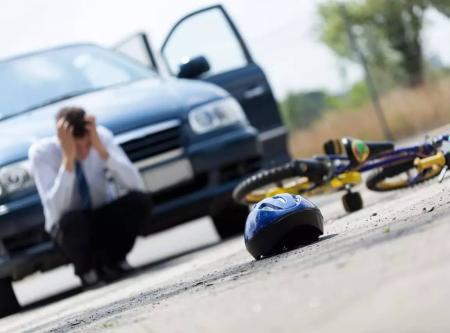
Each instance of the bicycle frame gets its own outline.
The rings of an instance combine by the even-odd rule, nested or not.
[[[396,149],[392,151],[382,154],[359,165],[352,166],[348,157],[337,155],[326,155],[334,165],[336,165],[333,176],[350,171],[365,172],[382,167],[404,162],[418,157],[423,158],[435,154],[437,150],[434,145],[427,143],[410,147]],[[347,165],[340,165],[334,161],[346,161]]]

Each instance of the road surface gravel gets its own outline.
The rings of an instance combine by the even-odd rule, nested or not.
[[[160,247],[173,248],[183,242],[204,247],[200,250],[146,266],[131,277],[95,290],[75,294],[70,297],[27,308],[23,312],[0,320],[0,332],[278,332],[450,332],[450,320],[448,312],[450,303],[450,177],[441,184],[434,180],[410,189],[387,193],[376,193],[361,189],[366,208],[353,214],[345,214],[338,194],[313,199],[321,208],[325,218],[325,235],[317,243],[261,261],[255,261],[246,251],[241,237],[219,244],[208,221],[200,221],[176,233],[172,241],[158,241],[157,235],[149,240]],[[42,276],[33,276],[17,286],[28,299],[30,293],[39,293],[39,288],[35,281]],[[41,284],[47,288],[66,283],[68,267],[63,279],[53,279],[47,276]],[[142,246],[140,256],[151,255]]]

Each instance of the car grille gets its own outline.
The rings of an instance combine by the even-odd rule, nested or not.
[[[132,162],[135,162],[162,154],[171,151],[181,148],[181,140],[180,125],[178,124],[171,127],[155,132],[143,135],[120,144],[123,149]]]

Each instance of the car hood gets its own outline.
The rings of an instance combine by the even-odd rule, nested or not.
[[[128,84],[105,89],[85,94],[43,107],[15,117],[0,121],[0,166],[26,158],[29,146],[38,139],[55,134],[54,119],[56,112],[63,106],[81,106],[88,112],[96,116],[98,124],[105,126],[116,134],[121,133],[144,126],[171,119],[186,119],[188,110],[207,102],[227,96],[225,91],[214,85],[198,81],[152,78]]]

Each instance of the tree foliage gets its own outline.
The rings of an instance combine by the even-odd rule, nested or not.
[[[370,99],[366,84],[362,80],[354,84],[346,94],[330,94],[324,91],[290,93],[281,101],[280,106],[281,112],[283,116],[285,124],[291,129],[300,128],[307,128],[326,113],[337,109],[358,107],[368,102]]]
[[[322,115],[322,112],[325,107],[326,93],[318,91],[318,92],[289,93],[286,97],[280,104],[280,108],[286,125],[290,128],[306,128]]]
[[[388,73],[397,80],[401,80],[413,87],[423,82],[424,72],[424,65],[421,35],[424,24],[424,13],[427,8],[433,7],[446,15],[450,15],[450,0],[353,0],[345,3],[352,29],[357,37],[359,45],[369,64],[375,71]],[[350,59],[355,60],[356,55],[349,45],[348,38],[339,6],[335,1],[330,1],[320,5],[321,27],[321,39],[340,56]]]

